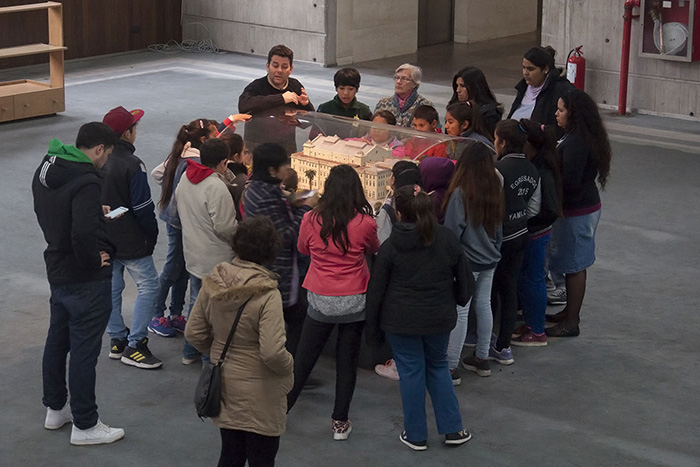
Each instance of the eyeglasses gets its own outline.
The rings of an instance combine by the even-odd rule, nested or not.
[[[409,82],[413,82],[413,79],[407,77],[395,75],[393,78],[394,81],[396,81],[404,83]]]

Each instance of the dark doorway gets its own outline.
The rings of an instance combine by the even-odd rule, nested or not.
[[[453,38],[453,28],[454,0],[419,0],[418,25],[418,47],[422,47],[444,43],[452,42]]]

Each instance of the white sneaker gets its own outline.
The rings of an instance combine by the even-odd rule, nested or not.
[[[44,426],[47,429],[52,430],[56,430],[60,428],[66,424],[72,422],[72,416],[70,406],[68,402],[67,402],[61,410],[53,410],[47,407],[47,413]]]
[[[118,428],[111,428],[98,420],[96,425],[91,428],[83,430],[79,429],[74,425],[72,430],[70,442],[73,445],[91,445],[106,444],[121,440],[125,435],[124,429]]]
[[[375,366],[375,372],[381,376],[392,380],[399,381],[400,379],[397,368],[393,359],[389,359],[385,364],[379,364]]]

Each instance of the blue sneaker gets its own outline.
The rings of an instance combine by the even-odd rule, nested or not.
[[[148,326],[148,330],[153,333],[163,337],[175,337],[177,334],[177,330],[171,326],[169,320],[163,316],[158,318],[153,318]]]
[[[510,347],[502,349],[499,353],[493,345],[489,350],[489,360],[493,360],[500,364],[505,365],[510,365],[514,363],[514,358]]]

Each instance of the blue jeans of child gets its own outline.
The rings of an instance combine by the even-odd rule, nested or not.
[[[166,224],[168,239],[168,247],[166,259],[159,277],[159,291],[156,299],[155,312],[154,317],[163,317],[166,309],[166,300],[170,292],[170,316],[177,316],[182,315],[184,308],[186,291],[189,278],[189,274],[186,270],[183,250],[182,237],[182,230],[173,227],[169,224]]]
[[[476,315],[477,337],[476,356],[481,359],[487,359],[493,325],[493,316],[491,306],[491,291],[495,268],[482,271],[472,271],[475,282],[475,290],[472,298]],[[463,307],[457,305],[457,324],[450,334],[449,344],[447,349],[449,369],[457,368],[468,329],[468,318],[471,301]]]
[[[190,279],[190,306],[188,312],[188,316],[192,309],[192,308],[201,289],[202,283],[202,279],[198,278],[191,274]],[[200,352],[185,339],[183,350],[183,357],[188,358],[194,358],[199,356]],[[203,356],[203,361],[208,361],[208,356]]]
[[[456,433],[463,429],[459,404],[450,375],[447,360],[447,346],[450,333],[443,333],[418,336],[386,333],[387,340],[391,346],[395,363],[400,377],[400,387],[404,417],[404,428],[408,440],[415,441],[427,440],[426,403],[426,388],[430,395],[439,434]]]
[[[107,280],[56,286],[51,286],[50,311],[50,325],[46,340],[42,363],[43,387],[43,405],[56,411],[62,409],[67,401],[68,395],[66,380],[67,356],[70,352],[70,365],[68,371],[68,384],[74,425],[80,429],[89,429],[97,423],[98,415],[95,394],[96,366],[102,343],[102,339],[110,314],[112,304],[110,295],[111,281]]]
[[[127,329],[122,316],[122,293],[125,287],[124,276],[125,268],[136,284],[138,293],[134,306],[131,330],[129,334],[129,346],[133,347],[147,336],[147,327],[154,315],[155,301],[159,287],[157,271],[152,256],[148,256],[139,259],[121,260],[113,259],[112,294],[112,310],[107,329],[110,338],[125,338],[127,334]]]
[[[535,334],[543,334],[545,327],[545,315],[547,304],[547,296],[545,278],[546,272],[544,267],[547,245],[551,236],[551,232],[543,236],[535,239],[530,239],[526,246],[524,259],[518,281],[518,297],[523,309],[525,322]]]

